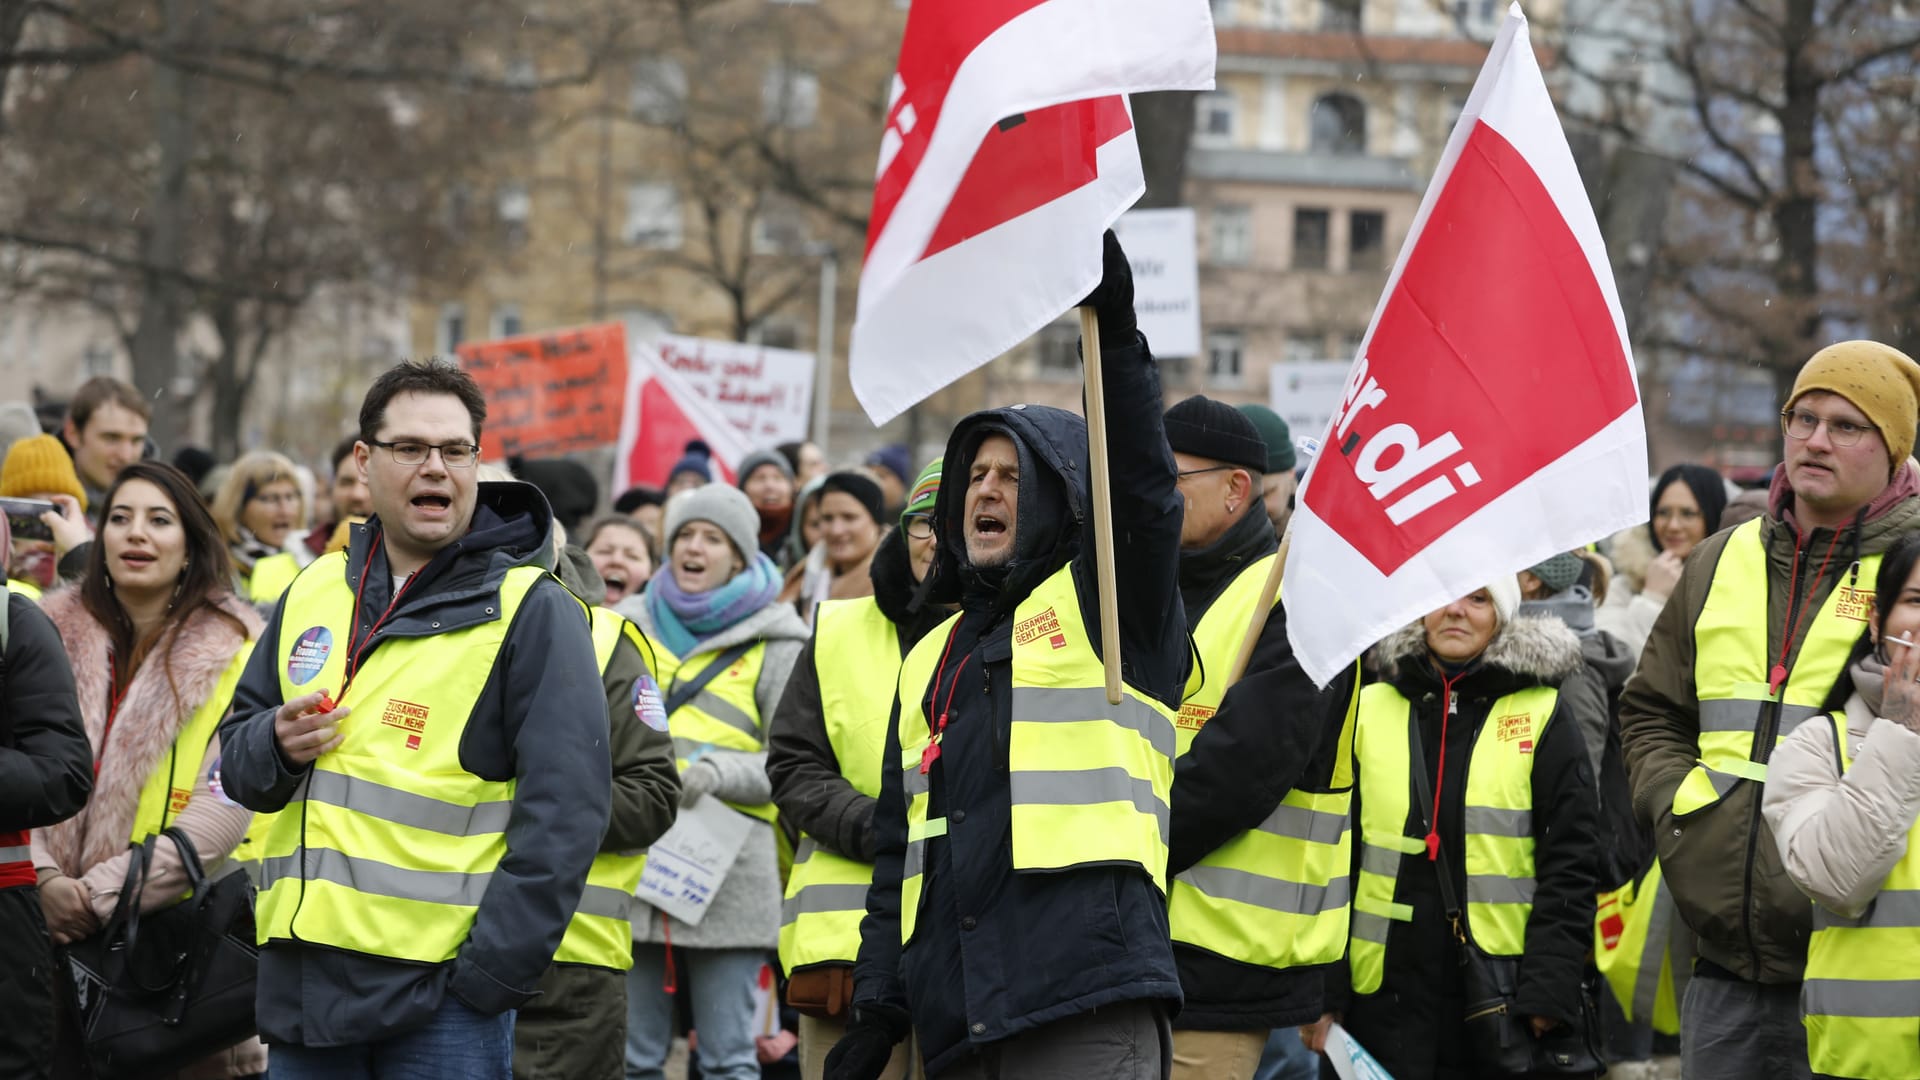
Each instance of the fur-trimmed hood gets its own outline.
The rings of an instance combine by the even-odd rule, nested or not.
[[[75,877],[126,849],[143,786],[185,723],[208,699],[245,641],[256,639],[264,625],[258,613],[231,593],[220,599],[219,608],[246,628],[244,635],[214,613],[201,610],[144,661],[127,688],[112,726],[111,743],[102,754],[111,689],[110,634],[83,606],[77,586],[49,593],[41,606],[58,631],[73,668],[80,711],[98,769],[91,801],[81,814],[39,833],[46,849],[67,875]]]
[[[1634,594],[1644,591],[1646,568],[1658,554],[1643,524],[1622,530],[1611,537],[1605,546],[1607,556],[1617,577],[1623,579],[1629,591]]]
[[[1579,637],[1557,618],[1529,615],[1519,617],[1501,627],[1472,669],[1476,673],[1503,674],[1518,685],[1558,685],[1583,664]],[[1416,621],[1379,642],[1368,654],[1368,664],[1382,679],[1400,686],[1409,680],[1424,681],[1437,678],[1429,661],[1422,622]]]

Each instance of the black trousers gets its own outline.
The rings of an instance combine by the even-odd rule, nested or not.
[[[0,1019],[0,1076],[38,1079],[53,1075],[55,955],[44,921],[36,885],[0,889]]]

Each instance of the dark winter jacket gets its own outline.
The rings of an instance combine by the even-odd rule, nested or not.
[[[876,871],[856,974],[856,1004],[909,1008],[930,1075],[956,1064],[981,1045],[1116,1002],[1157,999],[1171,1009],[1181,1000],[1162,893],[1138,869],[1103,867],[1046,873],[1013,873],[1010,857],[1010,793],[1007,768],[1013,611],[1051,573],[1071,564],[1085,623],[1100,648],[1092,542],[1085,423],[1063,410],[1018,406],[974,415],[960,423],[949,442],[936,517],[943,525],[933,599],[960,602],[964,611],[954,627],[948,671],[959,682],[939,757],[932,767],[930,816],[948,819],[948,834],[929,843],[922,910],[912,947],[900,945],[900,884],[907,829],[900,772],[886,769],[876,817]],[[1176,572],[1182,508],[1162,424],[1158,373],[1138,334],[1104,349],[1123,673],[1133,687],[1177,708],[1190,663]],[[969,467],[980,442],[992,434],[1011,434],[1021,454],[1014,559],[996,571],[965,563],[963,517]],[[889,726],[887,755],[898,761],[898,723]]]
[[[1582,740],[1562,699],[1534,750],[1531,775],[1536,889],[1519,968],[1517,1011],[1572,1023],[1580,1021],[1580,989],[1591,947],[1596,904],[1594,792]],[[1438,885],[1437,864],[1416,856],[1401,859],[1393,901],[1412,906],[1413,920],[1390,924],[1383,983],[1375,994],[1352,996],[1347,966],[1328,968],[1329,1010],[1345,1013],[1345,1025],[1397,1080],[1426,1080],[1438,1073],[1472,1068],[1463,1027],[1464,1003],[1455,948]],[[1457,897],[1466,897],[1463,820],[1468,765],[1476,739],[1500,696],[1529,687],[1559,684],[1583,668],[1577,638],[1556,620],[1523,616],[1500,631],[1483,655],[1452,681],[1458,712],[1447,721],[1444,759],[1440,740],[1445,693],[1417,623],[1382,641],[1370,654],[1369,663],[1411,703],[1429,773],[1444,760],[1438,829]],[[1418,797],[1412,797],[1404,836],[1425,833]],[[1367,782],[1363,762],[1352,815],[1360,822]],[[1362,847],[1355,836],[1355,876]]]
[[[586,872],[608,829],[611,782],[606,700],[582,604],[557,581],[542,580],[525,596],[459,742],[461,767],[489,781],[517,781],[513,811],[505,832],[506,850],[491,879],[468,940],[450,963],[425,965],[277,941],[261,950],[257,1020],[264,1040],[311,1046],[359,1045],[413,1030],[431,1019],[448,993],[475,1010],[493,1015],[530,1002],[582,893]],[[416,573],[397,608],[372,640],[371,656],[387,640],[451,630],[491,618],[506,571],[518,566],[553,567],[552,518],[543,497],[530,484],[481,482],[471,530]],[[275,740],[274,717],[282,702],[277,661],[285,602],[281,599],[236,690],[233,712],[221,726],[224,789],[238,802],[261,813],[286,808],[309,769],[290,769]],[[376,518],[353,529],[345,572],[368,610],[386,611],[394,588]]]
[[[863,862],[873,862],[875,842],[873,820],[877,800],[861,793],[844,776],[826,727],[819,677],[820,664],[855,670],[857,678],[874,677],[872,673],[894,667],[923,635],[948,617],[947,610],[927,603],[914,608],[916,590],[903,530],[894,529],[881,542],[870,567],[876,604],[895,626],[898,657],[876,658],[871,669],[860,656],[816,657],[817,634],[807,642],[769,726],[767,772],[781,817],[831,852]]]
[[[1742,979],[1775,984],[1801,981],[1811,929],[1811,905],[1784,870],[1776,840],[1761,814],[1763,785],[1743,781],[1715,805],[1676,821],[1672,811],[1675,791],[1700,757],[1694,632],[1732,529],[1707,537],[1688,556],[1680,580],[1656,622],[1637,670],[1622,694],[1619,713],[1637,817],[1652,833],[1668,887],[1685,921],[1697,933],[1699,956]],[[1767,564],[1767,657],[1781,656],[1790,612],[1821,607],[1858,557],[1883,553],[1920,525],[1920,471],[1910,462],[1903,464],[1891,485],[1866,508],[1858,523],[1839,532],[1821,527],[1802,532],[1792,519],[1792,492],[1777,472],[1770,514],[1760,519]],[[1767,722],[1757,742],[1759,760],[1770,758],[1777,731]],[[1804,627],[1786,648],[1786,666],[1794,668],[1805,636]],[[1873,588],[1864,573],[1858,587]]]
[[[1181,873],[1219,847],[1264,822],[1292,789],[1329,790],[1339,749],[1339,733],[1357,674],[1350,668],[1321,693],[1298,665],[1287,637],[1285,610],[1274,606],[1244,673],[1177,763],[1173,788],[1169,876]],[[1323,976],[1321,967],[1284,970],[1243,962],[1177,941],[1173,947],[1186,1000],[1177,1025],[1184,1029],[1250,1031],[1312,1022],[1322,1012]],[[1273,529],[1258,502],[1212,547],[1182,554],[1180,574],[1189,622],[1194,628],[1234,578],[1277,549]],[[1199,658],[1206,679],[1225,679],[1235,658],[1230,654]]]
[[[20,595],[0,589],[0,602],[7,603],[10,624],[4,654],[0,656],[0,831],[45,828],[71,817],[85,806],[93,785],[93,756],[81,718],[73,674],[62,642],[50,620],[33,602]]]

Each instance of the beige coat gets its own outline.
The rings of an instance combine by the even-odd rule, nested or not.
[[[1888,873],[1905,856],[1909,831],[1920,814],[1920,735],[1893,721],[1875,717],[1857,692],[1847,703],[1848,747],[1854,766],[1843,775],[1835,749],[1833,727],[1825,715],[1803,723],[1773,752],[1762,809],[1776,839],[1789,877],[1812,899],[1839,915],[1856,918],[1872,903]]]
[[[1638,525],[1617,533],[1608,543],[1608,556],[1615,572],[1604,600],[1596,610],[1596,626],[1620,639],[1636,658],[1642,653],[1658,616],[1665,605],[1665,599],[1645,594],[1645,569],[1656,555],[1645,525]]]

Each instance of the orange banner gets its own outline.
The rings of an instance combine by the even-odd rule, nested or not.
[[[611,323],[501,340],[463,344],[456,349],[465,370],[472,375],[486,395],[489,415],[481,440],[484,459],[495,462],[509,456],[541,458],[613,444],[619,437],[622,393],[627,382],[627,352],[623,324]]]

